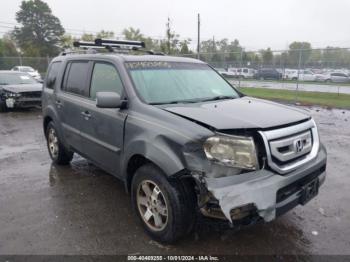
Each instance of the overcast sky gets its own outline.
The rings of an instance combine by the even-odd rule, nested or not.
[[[182,38],[189,37],[196,43],[197,25],[197,13],[201,13],[201,31],[202,39],[207,39],[215,36],[216,39],[227,38],[231,40],[237,38],[243,46],[250,50],[270,47],[274,49],[284,49],[293,41],[309,41],[315,47],[337,46],[350,47],[350,0],[230,0],[146,0],[142,1],[114,0],[46,0],[53,12],[59,19],[68,32],[78,34],[83,30],[88,31],[111,30],[118,34],[126,27],[130,26],[141,29],[144,34],[156,38],[163,37],[165,33],[165,26],[168,15],[171,19],[173,28]],[[0,33],[8,30],[2,22],[15,23],[15,12],[18,11],[21,0],[1,0],[0,17]]]

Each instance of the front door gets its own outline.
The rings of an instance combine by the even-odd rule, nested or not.
[[[120,77],[116,68],[113,64],[102,62],[94,62],[91,78],[89,96],[89,103],[86,102],[85,109],[86,116],[84,126],[86,127],[81,132],[82,139],[84,140],[84,152],[99,165],[111,173],[118,175],[119,171],[121,154],[123,146],[124,122],[128,111],[120,109],[114,109],[96,108],[96,93],[105,91],[118,93],[122,98],[123,92],[123,86]]]

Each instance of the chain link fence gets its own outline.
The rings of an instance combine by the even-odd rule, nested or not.
[[[203,52],[199,54],[199,58],[213,67],[221,74],[237,87],[241,88],[279,90],[287,90],[295,92],[295,98],[296,100],[306,94],[300,91],[328,93],[333,95],[350,94],[350,48],[341,48],[309,49],[303,48],[291,50],[269,50],[251,51],[240,48],[240,51],[230,52]],[[39,71],[44,79],[51,57],[0,57],[0,70],[9,70],[15,66],[30,66]],[[190,54],[177,54],[180,56],[198,58],[198,54],[192,53]]]
[[[0,57],[0,70],[10,70],[14,67],[17,66],[29,66],[33,68],[39,72],[42,76],[45,76],[47,68],[52,58],[48,57]]]
[[[302,91],[336,94],[337,97],[343,94],[350,94],[350,48],[340,48],[308,49],[304,48],[284,50],[272,50],[268,49],[256,51],[249,51],[242,48],[238,51],[234,52],[204,52],[199,55],[201,60],[207,62],[238,88],[256,88],[276,90],[286,90],[294,92],[295,102],[305,95]],[[194,58],[198,58],[198,54],[189,54],[184,56]]]

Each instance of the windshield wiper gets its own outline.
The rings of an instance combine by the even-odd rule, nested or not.
[[[229,99],[234,99],[237,97],[233,96],[227,96],[222,95],[213,97],[210,98],[202,99],[201,102],[210,101],[222,100]]]
[[[180,100],[178,101],[174,101],[162,102],[158,102],[148,103],[151,105],[159,105],[174,104],[180,104],[191,103],[195,103],[199,101],[197,100]]]

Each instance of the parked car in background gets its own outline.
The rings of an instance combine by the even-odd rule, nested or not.
[[[283,79],[288,80],[296,80],[298,77],[298,70],[294,69],[285,69],[283,75]]]
[[[256,70],[251,68],[240,68],[237,70],[238,76],[238,77],[245,78],[253,78],[256,73]]]
[[[257,79],[263,80],[268,79],[274,79],[278,80],[282,78],[282,73],[278,72],[276,69],[272,68],[262,68],[258,70],[254,77]]]
[[[219,72],[221,71],[218,72],[223,76],[227,78],[233,78],[237,77],[237,71],[235,70],[230,70],[233,68],[228,68],[228,70],[223,71]]]
[[[227,70],[227,73],[232,77],[238,77],[238,68],[233,67],[229,67]]]
[[[315,74],[310,70],[300,70],[299,73],[300,74],[296,77],[298,77],[299,81],[316,81],[317,79],[317,75]]]
[[[346,83],[350,82],[350,78],[349,75],[341,72],[333,72],[335,73],[330,73],[328,79],[327,77],[325,81],[337,83]]]
[[[35,79],[28,74],[19,72],[9,71],[0,71],[0,112],[4,112],[11,108],[20,107],[32,107],[40,105],[41,103],[42,84],[38,83]]]
[[[341,72],[330,72],[318,76],[317,81],[325,82],[342,83],[346,83],[350,82],[350,78],[348,74]]]
[[[30,75],[35,79],[40,82],[42,82],[42,78],[39,72],[31,67],[29,66],[16,66],[12,68],[11,71],[16,71],[20,72],[27,73]]]

